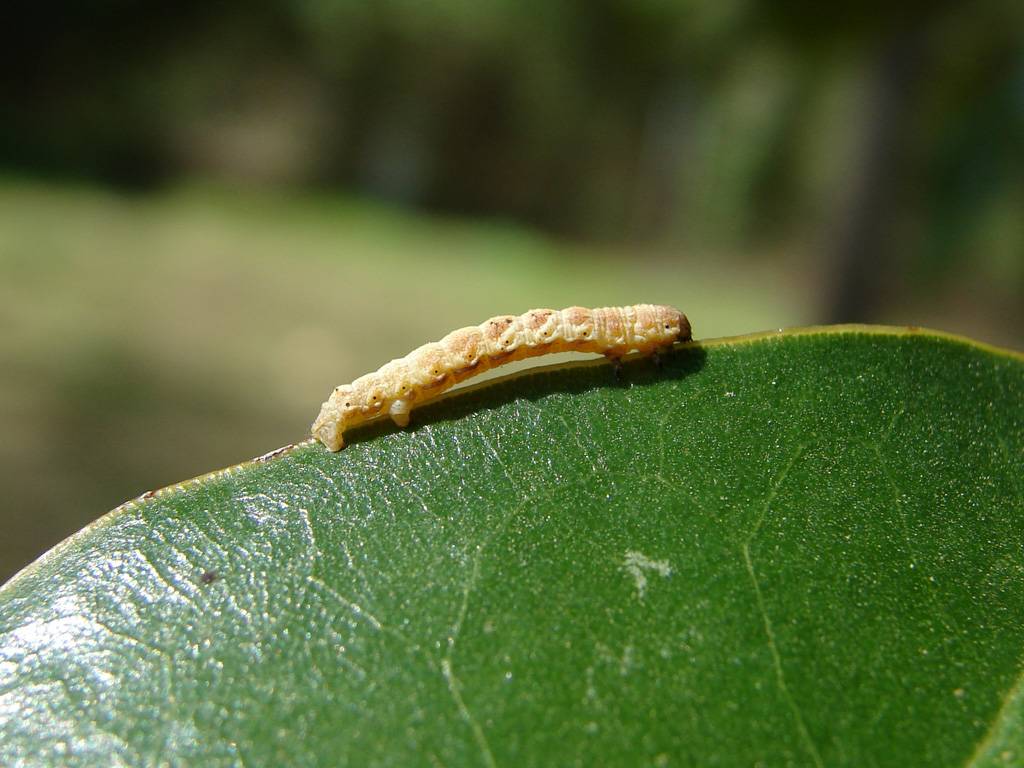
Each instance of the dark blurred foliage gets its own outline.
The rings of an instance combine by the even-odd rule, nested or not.
[[[808,219],[836,229],[834,250],[841,271],[864,258],[926,260],[929,275],[967,257],[1000,200],[1021,200],[1024,136],[1024,5],[1014,0],[957,3],[903,2],[812,3],[801,0],[614,0],[457,2],[283,0],[153,3],[130,0],[37,3],[17,0],[6,7],[0,138],[0,162],[9,167],[88,176],[142,189],[192,171],[261,180],[344,186],[435,210],[509,217],[567,234],[630,240],[677,240],[733,249],[821,232]],[[1020,226],[1005,233],[1021,246]]]

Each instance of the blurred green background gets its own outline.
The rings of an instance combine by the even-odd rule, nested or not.
[[[0,537],[0,580],[62,538],[131,496],[301,440],[329,389],[456,327],[538,306],[671,302],[687,311],[699,338],[819,322],[862,321],[932,326],[1019,348],[1024,343],[1024,5],[1017,0],[966,3],[713,0],[460,1],[184,0],[166,6],[132,0],[6,3],[0,75],[0,476],[5,536]]]

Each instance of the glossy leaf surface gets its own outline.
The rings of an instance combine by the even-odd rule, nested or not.
[[[445,398],[416,412],[409,432],[381,423],[353,432],[340,454],[308,442],[269,460],[241,465],[126,504],[51,552],[0,589],[0,763],[255,765],[1000,765],[1024,761],[1020,675],[1024,651],[1024,363],[1018,356],[927,333],[841,327],[726,341],[680,349],[656,368],[648,359],[627,363],[620,383],[603,362],[532,372]]]

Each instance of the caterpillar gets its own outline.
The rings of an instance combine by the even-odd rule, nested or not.
[[[434,396],[462,381],[505,363],[545,354],[568,351],[601,353],[615,361],[632,350],[652,354],[677,342],[691,340],[691,325],[684,314],[671,306],[641,304],[632,306],[600,308],[571,307],[561,310],[535,309],[518,316],[506,315],[494,317],[479,325],[454,330],[437,342],[428,343],[349,384],[336,387],[322,408],[311,429],[312,434],[331,451],[338,451],[344,446],[343,431],[387,412],[399,427],[408,426],[411,408],[418,402]]]

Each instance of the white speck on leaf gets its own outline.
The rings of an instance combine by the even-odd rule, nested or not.
[[[671,567],[668,561],[652,560],[642,553],[634,551],[626,551],[622,567],[634,580],[636,593],[639,600],[643,600],[645,596],[648,582],[646,571],[654,571],[663,578],[667,578],[671,573]]]

